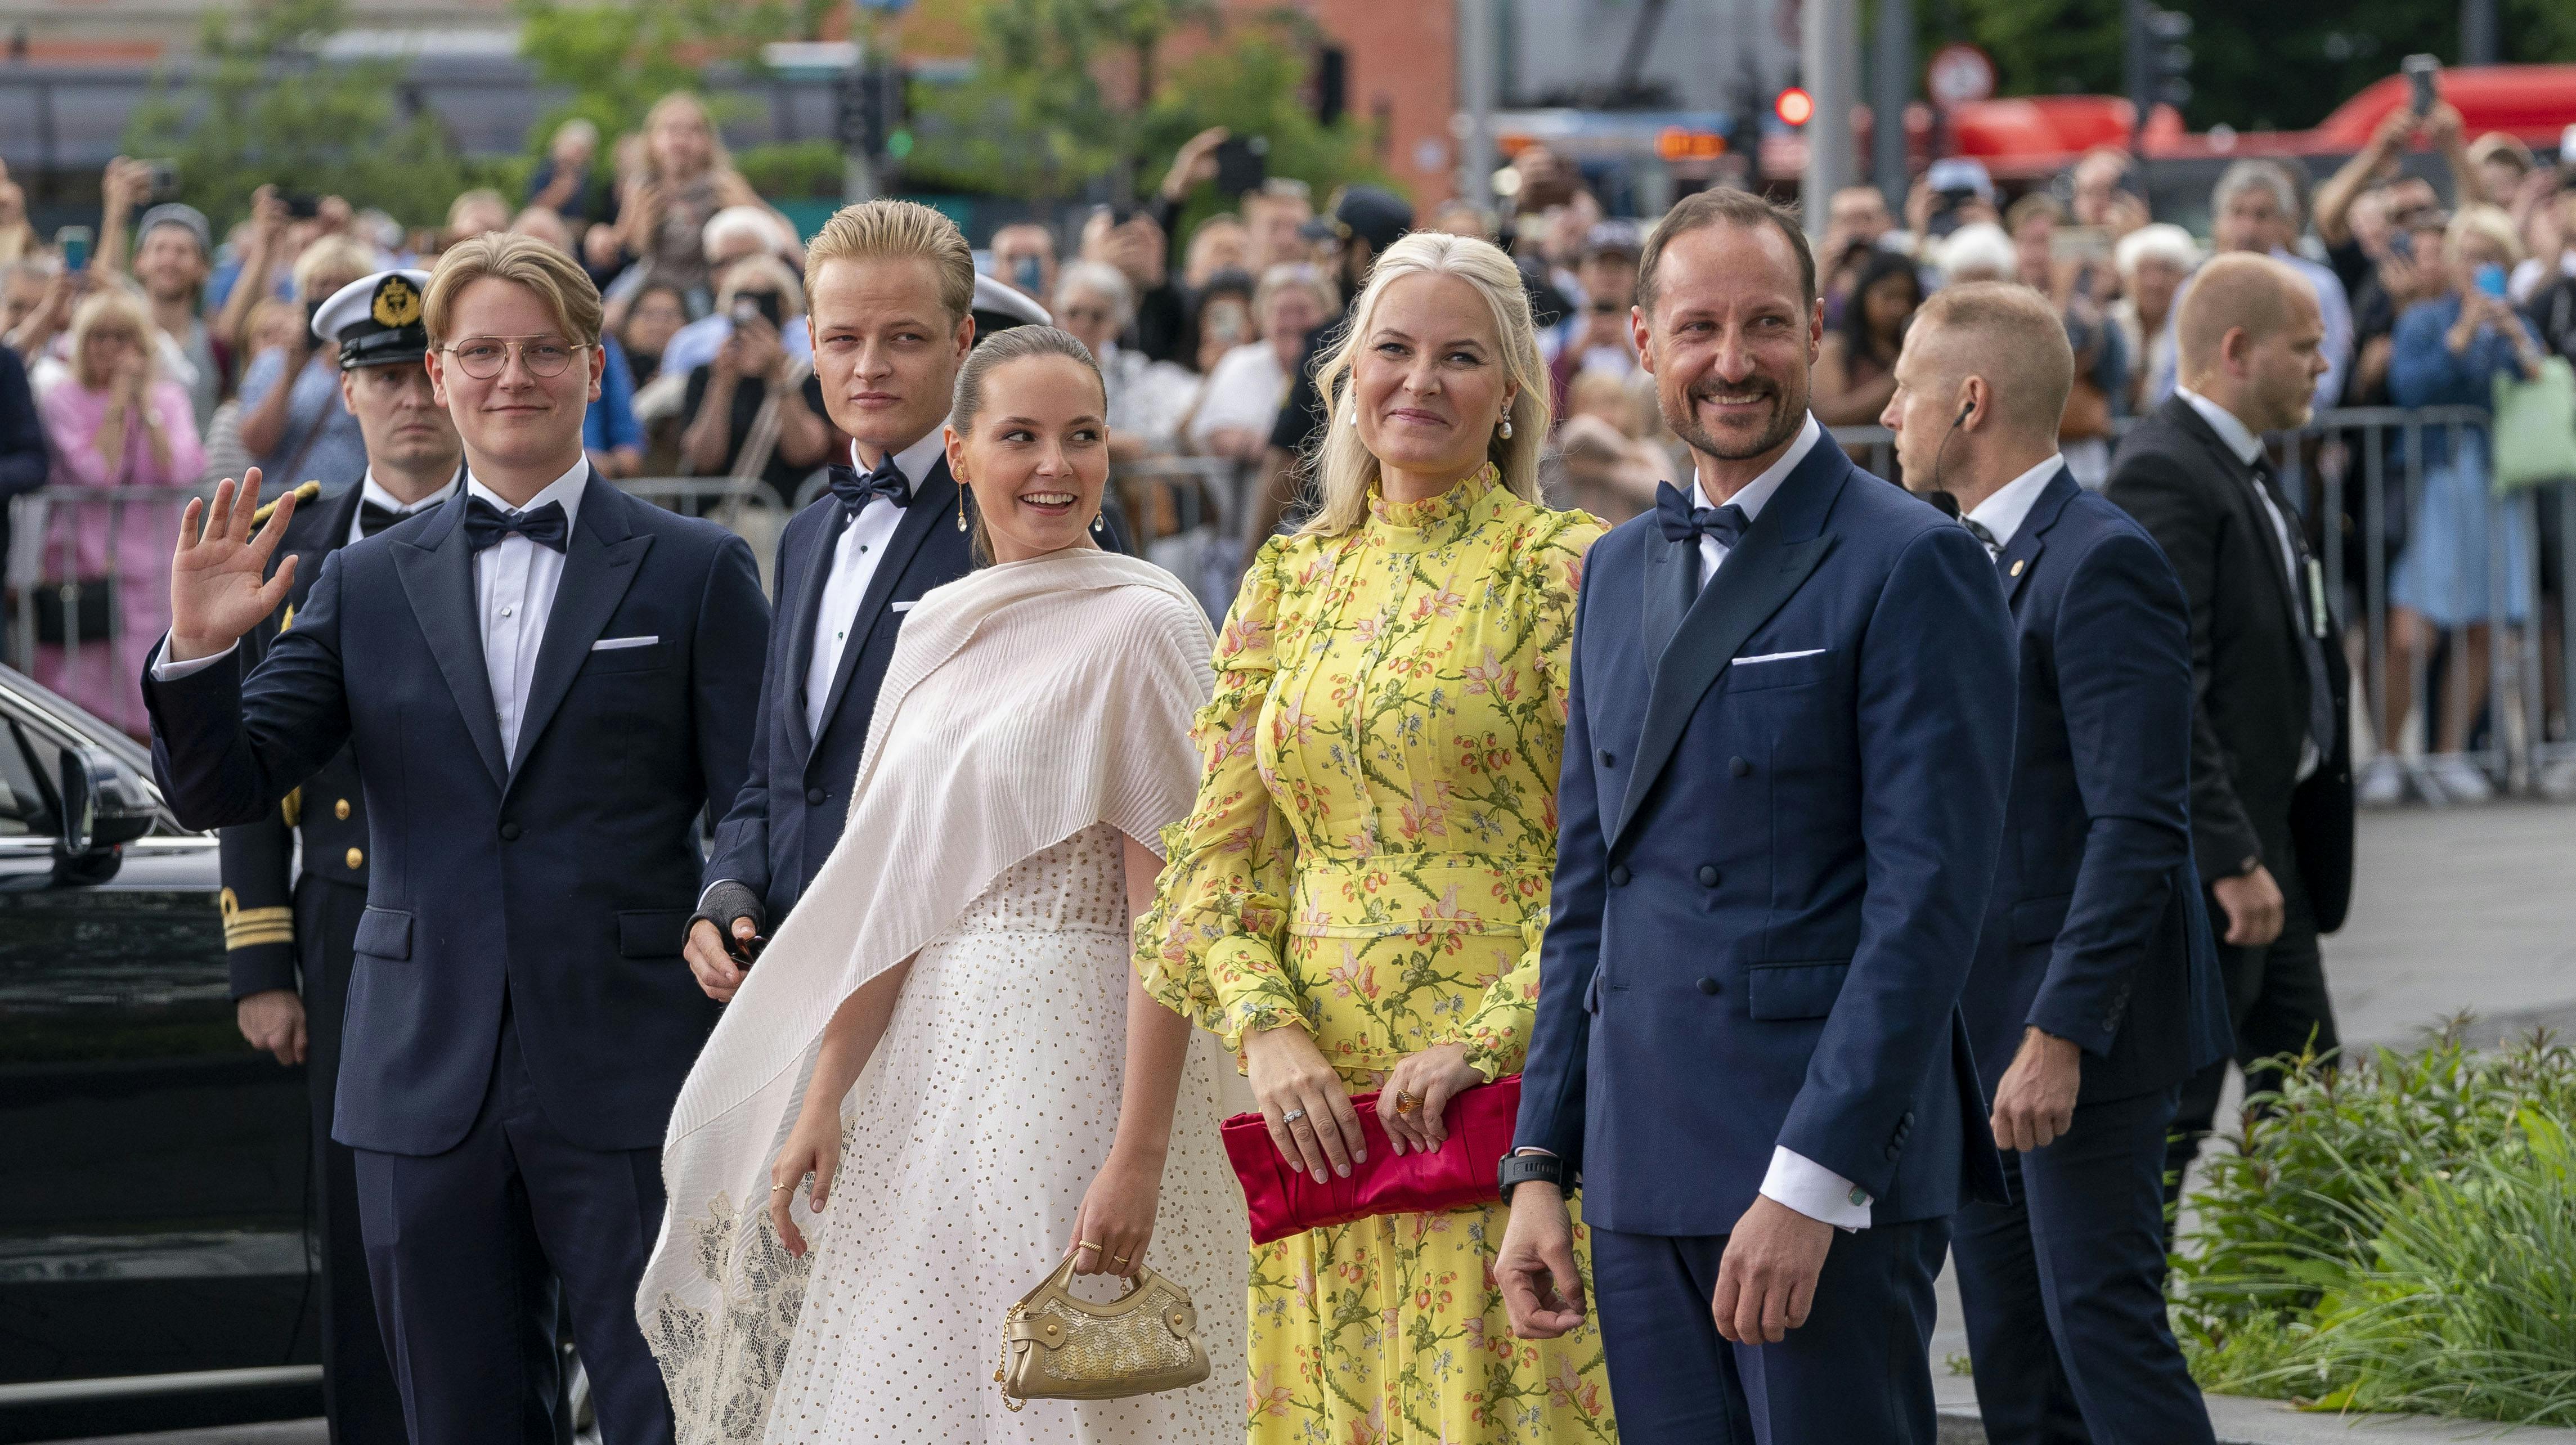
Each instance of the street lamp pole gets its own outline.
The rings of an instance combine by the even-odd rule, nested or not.
[[[1911,98],[1916,67],[1912,0],[1878,0],[1873,61],[1875,73],[1872,89],[1872,182],[1884,193],[1891,214],[1902,214],[1909,186],[1909,145],[1904,119]]]
[[[1461,136],[1462,196],[1476,205],[1489,211],[1494,205],[1492,182],[1497,163],[1493,121],[1498,62],[1493,9],[1495,0],[1458,0],[1460,74],[1464,128]]]
[[[1857,98],[1857,53],[1856,0],[1806,0],[1802,7],[1801,69],[1815,109],[1806,129],[1807,161],[1802,192],[1804,220],[1812,236],[1822,236],[1832,194],[1852,183],[1855,172],[1851,114]]]

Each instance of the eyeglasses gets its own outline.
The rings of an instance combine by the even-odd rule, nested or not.
[[[571,345],[550,337],[519,340],[478,336],[445,348],[466,375],[477,380],[494,380],[505,370],[512,352],[516,352],[527,373],[539,378],[551,378],[562,374],[572,362],[576,352],[586,349],[586,345]]]

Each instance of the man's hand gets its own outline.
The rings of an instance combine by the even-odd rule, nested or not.
[[[1727,1241],[1712,1302],[1714,1320],[1721,1337],[1738,1344],[1776,1343],[1807,1320],[1812,1307],[1817,1281],[1831,1245],[1835,1227],[1802,1214],[1766,1196],[1759,1196],[1738,1222]]]
[[[1511,1193],[1506,1230],[1492,1269],[1514,1334],[1523,1339],[1553,1339],[1581,1326],[1585,1315],[1584,1288],[1574,1255],[1569,1211],[1559,1187],[1540,1180],[1518,1184]]]
[[[746,945],[760,935],[766,917],[758,895],[744,884],[727,880],[710,886],[689,928],[683,955],[704,992],[718,1003],[728,1002],[743,984],[746,966],[726,947],[726,936]]]
[[[2217,880],[2211,888],[2229,923],[2222,942],[2235,947],[2264,947],[2275,941],[2282,932],[2285,908],[2282,892],[2266,868],[2259,862],[2244,874]]]
[[[290,591],[297,560],[292,555],[263,583],[266,567],[295,509],[293,491],[281,495],[265,526],[253,537],[250,526],[258,503],[261,472],[254,466],[239,485],[229,478],[218,484],[211,506],[193,498],[183,511],[171,573],[172,617],[166,660],[177,663],[219,654],[276,610]]]
[[[282,1066],[305,1063],[308,1051],[307,1020],[300,998],[293,989],[277,988],[246,995],[237,1002],[237,1025],[250,1046],[272,1053]]]
[[[2035,1027],[2028,1027],[2013,1060],[1999,1083],[1989,1123],[1998,1149],[2024,1151],[2043,1147],[2069,1130],[2080,1087],[2082,1049],[2075,1043],[2046,1033]]]
[[[1196,186],[1215,179],[1219,171],[1214,150],[1229,138],[1230,133],[1224,126],[1206,128],[1180,147],[1159,189],[1166,199],[1179,202]],[[1236,198],[1228,197],[1230,205]]]

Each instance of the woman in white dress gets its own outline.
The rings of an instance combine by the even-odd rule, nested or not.
[[[1245,1217],[1218,1135],[1224,1063],[1183,1018],[1149,999],[1129,967],[1131,918],[1152,905],[1161,830],[1189,813],[1198,769],[1187,727],[1212,686],[1204,615],[1168,573],[1097,549],[1092,533],[1108,468],[1104,391],[1090,354],[1066,332],[1025,326],[987,340],[961,371],[947,440],[950,471],[972,493],[985,568],[927,595],[908,615],[877,706],[845,837],[729,1007],[677,1101],[663,1156],[670,1207],[637,1307],[672,1394],[680,1442],[1205,1442],[1241,1435]],[[1012,1412],[994,1382],[1006,1309],[1072,1252],[1081,1274],[1129,1276],[1146,1263],[1192,1292],[1215,1377],[1180,1391],[1107,1402],[1034,1401]]]

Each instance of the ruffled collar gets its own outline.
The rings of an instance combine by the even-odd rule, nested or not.
[[[1427,531],[1464,517],[1499,486],[1499,472],[1490,462],[1481,469],[1466,476],[1439,495],[1413,502],[1390,502],[1384,497],[1378,482],[1372,482],[1368,498],[1369,513],[1378,524],[1401,531]]]

